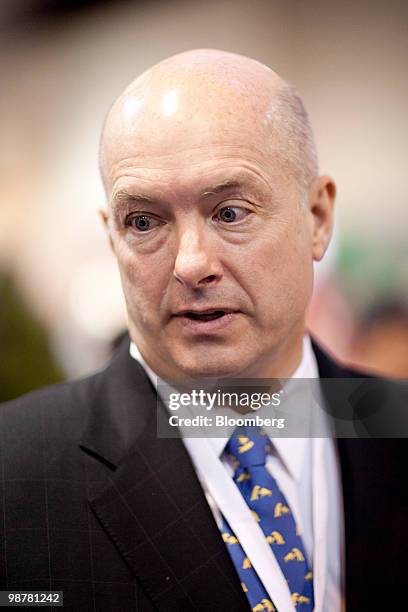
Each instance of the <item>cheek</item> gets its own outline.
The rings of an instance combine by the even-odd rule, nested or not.
[[[311,295],[313,274],[313,267],[311,254],[304,233],[295,236],[283,231],[278,235],[272,233],[256,246],[250,247],[247,251],[245,259],[241,269],[243,282],[251,296],[258,315],[267,324],[273,321],[277,322],[292,319],[300,315],[306,308]]]
[[[280,282],[280,291],[278,297],[282,313],[287,320],[289,324],[303,317],[311,297],[313,281],[313,263],[310,252],[305,242],[301,239],[295,241],[291,241],[291,247],[286,249],[279,276]]]
[[[158,317],[168,282],[168,272],[163,261],[159,263],[155,261],[155,257],[144,257],[134,253],[127,248],[121,251],[117,251],[117,260],[127,307],[131,319],[146,325]]]

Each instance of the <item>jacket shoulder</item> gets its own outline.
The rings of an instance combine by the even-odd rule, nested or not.
[[[27,410],[34,411],[43,410],[49,407],[57,407],[66,405],[68,403],[78,405],[91,393],[98,375],[94,374],[85,378],[59,383],[31,391],[17,398],[4,402],[0,404],[0,410],[3,415],[14,412]]]
[[[95,374],[85,378],[56,384],[33,391],[13,400],[0,404],[0,436],[4,444],[10,443],[9,451],[16,446],[16,450],[24,445],[33,451],[43,444],[44,439],[53,440],[57,446],[59,442],[79,440],[85,422],[88,417],[93,390],[99,374]]]

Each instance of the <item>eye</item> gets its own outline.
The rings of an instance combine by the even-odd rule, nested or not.
[[[129,217],[126,221],[126,225],[128,225],[134,229],[139,232],[146,232],[159,226],[160,222],[156,219],[148,215],[142,214],[144,215],[133,215]]]
[[[237,207],[227,206],[229,207],[224,207],[219,210],[216,215],[217,219],[225,223],[231,223],[242,220],[251,212],[246,209],[242,207]]]

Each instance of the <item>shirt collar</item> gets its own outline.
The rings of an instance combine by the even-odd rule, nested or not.
[[[273,431],[268,432],[266,427],[266,431],[272,440],[278,454],[281,460],[289,472],[296,480],[300,479],[302,468],[312,440],[309,438],[281,438],[273,437]],[[302,356],[301,361],[291,377],[292,379],[301,378],[318,378],[318,368],[316,358],[313,351],[310,338],[306,333],[303,339]],[[130,349],[130,355],[140,363],[145,370],[156,390],[158,389],[158,382],[161,380],[145,361],[135,343],[131,340]],[[219,437],[215,438],[208,438],[210,444],[217,456],[221,455],[230,437]],[[232,426],[230,434],[231,436],[234,428]]]

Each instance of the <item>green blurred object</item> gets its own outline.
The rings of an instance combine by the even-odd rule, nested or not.
[[[50,350],[48,336],[44,328],[33,316],[21,297],[11,276],[2,274],[0,278],[0,402],[14,398],[34,389],[60,381],[64,379],[64,374],[54,358]]]
[[[387,300],[391,297],[397,297],[404,294],[407,280],[406,267],[408,260],[406,245],[394,244],[394,249],[390,249],[388,244],[348,234],[344,236],[339,245],[337,260],[337,279],[347,299],[357,313],[363,313],[371,304]]]

